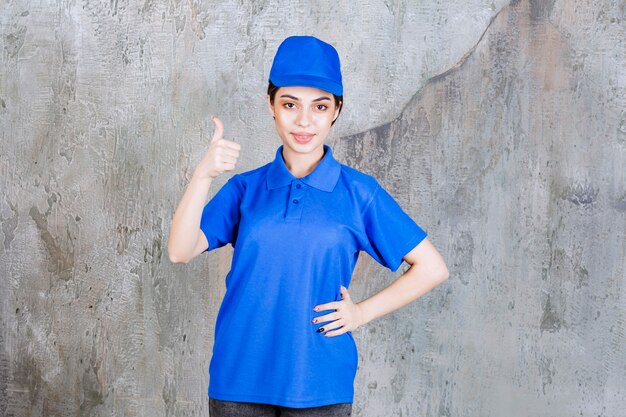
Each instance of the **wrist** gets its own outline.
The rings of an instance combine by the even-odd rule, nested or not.
[[[370,320],[367,315],[364,307],[362,303],[358,303],[354,305],[358,308],[357,309],[359,316],[359,326],[362,326],[368,323]]]
[[[214,178],[215,177],[201,177],[198,175],[194,173],[191,178],[189,182],[190,186],[192,184],[196,184],[204,186],[209,186],[212,182]]]

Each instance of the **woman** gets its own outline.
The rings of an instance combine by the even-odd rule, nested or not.
[[[196,169],[173,218],[168,247],[169,258],[174,262],[187,262],[201,253],[230,243],[235,247],[231,269],[226,278],[226,292],[217,318],[208,392],[211,416],[350,416],[354,392],[353,387],[357,366],[357,351],[351,331],[420,297],[449,277],[446,265],[423,231],[373,178],[336,161],[330,148],[324,142],[343,105],[343,88],[338,54],[332,46],[314,37],[298,36],[285,39],[278,49],[270,71],[267,103],[282,142],[272,162],[253,170],[235,175],[205,204],[212,180],[221,173],[234,170],[241,149],[240,145],[222,138],[223,126],[219,118],[213,118],[216,128],[207,153]],[[360,251],[365,251],[383,265],[395,272],[404,260],[411,265],[407,272],[381,292],[359,303],[353,302],[347,290]]]

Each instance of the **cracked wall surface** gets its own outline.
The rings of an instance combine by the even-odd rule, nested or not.
[[[334,43],[342,57],[347,103],[329,141],[338,160],[375,176],[429,234],[449,265],[451,279],[415,303],[354,331],[359,351],[354,416],[624,416],[626,397],[626,3],[616,0],[365,2],[359,3],[321,1],[309,6],[282,1],[232,2],[36,1],[0,2],[0,277],[0,415],[207,416],[206,390],[215,319],[233,249],[226,247],[185,265],[172,265],[165,254],[170,219],[182,192],[212,133],[209,114],[220,114],[226,125],[226,136],[243,144],[238,173],[270,161],[279,143],[263,100],[267,76],[277,44],[291,34],[313,34]],[[387,286],[396,276],[362,254],[350,289],[353,299],[360,300]],[[213,192],[227,180],[225,176],[214,183]]]

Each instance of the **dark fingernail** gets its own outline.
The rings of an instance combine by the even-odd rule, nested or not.
[[[320,333],[324,331],[324,328],[322,327],[318,329],[317,332]]]

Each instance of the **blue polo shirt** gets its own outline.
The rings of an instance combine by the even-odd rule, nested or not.
[[[204,207],[200,226],[212,250],[229,243],[234,247],[231,269],[226,277],[226,291],[217,317],[212,358],[209,367],[210,378],[208,396],[219,400],[273,404],[296,408],[352,402],[358,358],[356,346],[351,332],[330,338],[316,331],[322,324],[312,324],[311,319],[331,312],[313,312],[314,305],[341,300],[340,285],[348,288],[360,251],[365,251],[381,264],[394,271],[398,270],[404,256],[427,236],[374,178],[334,160],[330,147],[324,145],[324,156],[312,172],[304,178],[296,178],[285,166],[280,145],[274,161],[256,169],[233,176]]]

